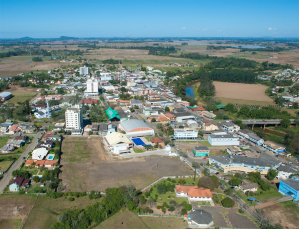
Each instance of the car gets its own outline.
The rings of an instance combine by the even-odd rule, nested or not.
[[[276,184],[273,182],[269,183],[272,184]]]
[[[24,161],[26,157],[23,157],[23,159]]]
[[[247,154],[243,153],[244,156]]]

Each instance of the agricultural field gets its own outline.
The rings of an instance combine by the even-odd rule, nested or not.
[[[107,154],[102,145],[102,137],[93,137],[89,139],[82,137],[65,137],[62,143],[62,155],[61,159],[62,171],[59,178],[62,179],[62,184],[66,186],[67,191],[104,191],[106,188],[117,187],[124,185],[132,184],[138,189],[142,188],[159,178],[163,176],[170,175],[176,176],[193,174],[189,167],[188,167],[182,162],[179,159],[155,156],[129,159],[110,158]]]
[[[136,213],[130,212],[129,210],[125,209],[119,212],[107,220],[103,222],[94,229],[120,229],[118,228],[125,229],[156,229],[173,228],[171,229],[187,228],[187,222],[183,222],[183,218],[152,217],[138,217]]]
[[[235,104],[244,104],[251,105],[249,104],[262,105],[275,105],[274,101],[265,94],[267,87],[263,85],[255,84],[232,83],[224,82],[216,82],[216,81],[212,83],[215,85],[216,93],[215,97],[220,100],[221,100],[222,104],[232,103]]]

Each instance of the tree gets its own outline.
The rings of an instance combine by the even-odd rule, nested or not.
[[[152,117],[151,122],[156,122],[156,120],[157,119],[153,118]]]
[[[34,176],[33,179],[34,182],[37,183],[38,183],[40,179],[39,178],[38,176]]]
[[[233,179],[229,181],[229,184],[232,186],[237,186],[241,184],[242,182],[243,181],[237,178],[233,178]]]
[[[228,197],[227,197],[221,201],[223,207],[229,208],[234,206],[235,204],[235,202],[231,199]]]
[[[268,180],[274,180],[277,175],[278,175],[278,171],[277,171],[274,169],[270,169],[268,173],[267,172],[267,176]]]
[[[205,168],[203,172],[203,173],[205,176],[209,176],[210,174],[209,170],[206,168]]]
[[[246,107],[248,106],[244,106],[240,108],[238,115],[241,116],[248,117],[248,116],[250,112],[250,108]]]
[[[165,112],[169,112],[170,110],[170,109],[167,105],[165,108]]]
[[[281,122],[281,126],[284,128],[288,128],[290,126],[291,122],[289,119],[284,118]]]
[[[122,92],[126,92],[126,88],[125,87],[121,87],[119,90]]]
[[[198,182],[198,187],[201,187],[210,189],[211,191],[218,187],[219,185],[219,181],[217,177],[211,176],[213,177],[203,176],[205,177],[201,177]]]
[[[192,163],[192,167],[195,169],[194,172],[194,183],[195,181],[196,175],[196,171],[199,167],[200,169],[200,164],[196,162],[193,161]]]
[[[232,111],[234,109],[234,105],[232,103],[228,103],[225,108],[225,111]]]

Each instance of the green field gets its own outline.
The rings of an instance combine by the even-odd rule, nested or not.
[[[21,102],[22,103],[33,98],[36,94],[37,93],[31,93],[17,94],[13,93],[13,97],[12,98],[8,100],[8,103],[18,104],[18,102]]]
[[[0,173],[2,171],[6,171],[13,162],[14,161],[1,161],[0,164]]]
[[[0,146],[6,145],[6,144],[8,140],[13,138],[14,137],[7,136],[5,137],[0,137]]]

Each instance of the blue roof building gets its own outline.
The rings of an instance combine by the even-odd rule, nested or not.
[[[278,191],[283,194],[289,196],[290,196],[295,200],[299,200],[299,179],[297,179],[291,178],[286,180],[280,181],[279,186],[279,187]]]

